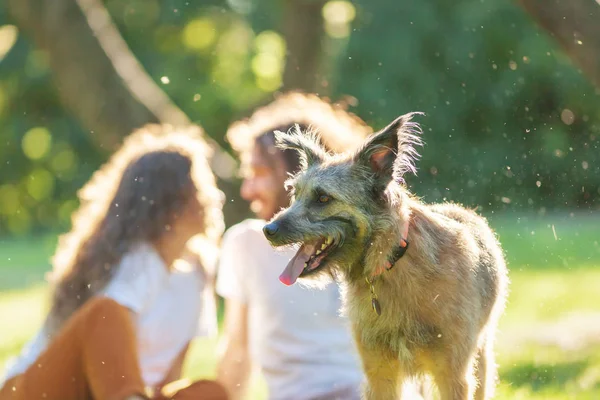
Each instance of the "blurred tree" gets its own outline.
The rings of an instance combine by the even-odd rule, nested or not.
[[[60,100],[90,134],[93,141],[105,154],[116,148],[123,137],[144,124],[156,122],[184,125],[191,123],[189,119],[152,80],[132,53],[113,23],[110,14],[99,0],[59,0],[50,6],[39,0],[11,1],[6,2],[8,12],[20,29],[32,38],[36,45],[46,56]],[[31,174],[41,171],[42,175],[26,175],[28,180],[42,183],[26,186],[28,196],[36,202],[16,200],[19,205],[15,211],[21,221],[12,225],[20,226],[16,231],[31,225],[30,218],[24,224],[23,215],[28,215],[26,205],[34,207],[37,202],[48,199],[54,191],[55,177],[45,169],[36,169]],[[209,137],[204,137],[213,149],[212,167],[218,177],[231,179],[234,164],[233,158]],[[31,148],[34,156],[41,142],[36,138],[29,140],[25,136],[22,145],[25,155],[32,160],[42,159],[50,149],[49,144],[40,157],[32,157],[26,149]],[[42,214],[55,213],[59,204],[50,204],[51,211],[46,207]],[[48,219],[46,214],[36,219]],[[228,193],[231,185],[225,184]],[[50,138],[50,132],[42,136]],[[72,209],[74,205],[70,203],[68,209]]]
[[[421,120],[427,144],[422,150],[418,176],[407,179],[417,193],[432,201],[447,199],[493,210],[567,210],[600,206],[600,96],[551,38],[535,26],[515,0],[457,0],[453,2],[342,0],[287,0],[283,1],[221,0],[194,2],[187,0],[56,0],[50,5],[40,0],[0,0],[0,234],[20,234],[68,228],[70,212],[78,205],[74,194],[109,154],[109,143],[116,143],[133,127],[151,120],[164,120],[170,99],[191,121],[198,121],[222,149],[230,149],[223,135],[230,122],[246,115],[257,103],[268,102],[272,93],[287,87],[315,87],[318,92],[336,99],[344,95],[357,113],[376,128],[401,113],[420,109],[428,114]],[[228,225],[248,215],[248,207],[238,196],[239,180],[219,180],[228,198],[224,213]],[[108,48],[101,36],[121,35],[116,47]],[[136,82],[149,82],[157,92],[141,92]],[[85,119],[80,115],[89,100],[94,113]],[[110,114],[128,121],[121,130]],[[105,6],[111,19],[104,18],[95,5]],[[54,67],[68,64],[68,68],[59,78]],[[124,47],[129,57],[113,57]],[[300,63],[310,60],[310,66],[294,65],[293,57]],[[81,100],[65,100],[67,96],[81,95]],[[284,78],[286,69],[297,81]],[[104,124],[102,132],[92,124]]]
[[[353,3],[359,11],[350,38],[348,54],[339,65],[335,86],[337,94],[352,94],[360,101],[358,112],[378,128],[400,114],[417,110],[427,114],[418,120],[423,124],[426,145],[422,150],[418,176],[407,178],[414,191],[429,201],[451,200],[488,210],[527,209],[540,212],[569,208],[597,208],[600,203],[600,166],[597,162],[600,146],[600,93],[575,69],[570,61],[549,37],[539,33],[526,14],[513,1],[458,0],[451,2],[426,2],[415,0],[375,2],[367,0],[357,0]]]
[[[287,45],[287,53],[283,81],[284,90],[299,89],[309,92],[319,92],[321,88],[322,72],[324,29],[324,23],[322,15],[322,9],[327,0],[285,0],[284,5],[284,11],[281,28]]]
[[[91,133],[97,144],[107,149],[114,149],[127,134],[146,123],[157,122],[179,125],[190,124],[189,119],[150,78],[124,41],[103,4],[98,0],[57,0],[50,6],[39,0],[8,0],[9,10],[21,28],[29,34],[40,48],[46,50],[61,99]],[[219,160],[215,173],[230,176],[232,159],[212,140],[207,138]]]
[[[600,3],[594,0],[518,0],[531,17],[557,41],[574,62],[593,83],[600,89]]]
[[[8,0],[7,4],[9,12],[20,29],[31,37],[38,47],[46,51],[61,101],[81,122],[86,129],[90,130],[95,141],[102,147],[113,149],[127,133],[148,122],[158,122],[159,118],[135,95],[129,87],[127,80],[139,67],[126,55],[121,54],[121,65],[114,65],[108,54],[103,48],[107,40],[114,42],[120,39],[116,36],[110,20],[100,4],[94,4],[94,0],[82,0],[83,10],[75,0],[57,0],[50,3],[39,0]],[[177,122],[185,122],[183,118],[179,117]],[[89,21],[84,13],[89,13]],[[127,74],[122,77],[119,72]]]

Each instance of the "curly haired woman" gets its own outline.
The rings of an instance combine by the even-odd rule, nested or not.
[[[61,239],[53,261],[52,283],[53,289],[50,310],[42,328],[8,369],[5,383],[0,389],[0,400],[46,399],[53,400],[88,399],[227,399],[224,389],[214,381],[199,381],[183,387],[177,384],[189,343],[196,336],[206,334],[210,325],[197,323],[203,319],[215,322],[215,312],[203,315],[209,296],[205,296],[208,279],[208,255],[215,253],[223,229],[222,198],[205,158],[207,153],[198,128],[177,131],[168,126],[149,125],[128,137],[123,146],[92,178],[79,194],[81,207],[74,215],[72,230]],[[203,244],[198,253],[204,267],[187,269],[179,267],[192,238]],[[174,393],[167,393],[168,386],[180,388]]]

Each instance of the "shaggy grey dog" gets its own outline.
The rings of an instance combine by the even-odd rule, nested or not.
[[[503,311],[509,281],[501,246],[486,221],[474,212],[454,204],[427,205],[411,195],[402,183],[403,174],[415,171],[416,145],[421,145],[419,125],[412,121],[415,112],[398,118],[382,130],[370,136],[359,150],[346,154],[329,154],[324,150],[315,134],[302,132],[276,133],[279,147],[296,149],[301,157],[303,169],[288,182],[293,198],[289,208],[279,213],[263,230],[273,246],[302,245],[280,277],[283,283],[292,284],[299,278],[318,279],[324,275],[337,277],[343,284],[345,309],[352,323],[354,335],[367,379],[364,389],[365,399],[387,400],[398,398],[398,386],[408,378],[428,374],[432,376],[443,400],[488,399],[492,394],[496,378],[493,347],[497,323]]]

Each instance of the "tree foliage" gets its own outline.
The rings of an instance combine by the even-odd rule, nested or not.
[[[600,166],[598,162],[600,127],[600,95],[550,37],[536,26],[519,5],[508,0],[406,1],[331,0],[316,8],[321,13],[323,34],[308,36],[325,53],[310,65],[319,92],[337,98],[351,94],[359,105],[352,110],[378,128],[396,116],[409,111],[424,111],[427,116],[420,118],[425,134],[418,176],[407,179],[413,190],[429,201],[448,199],[491,210],[509,209],[538,210],[590,208],[600,205]],[[300,0],[281,2],[241,0],[194,2],[182,0],[106,0],[105,4],[127,44],[153,80],[192,121],[198,122],[219,145],[229,151],[224,135],[227,125],[282,88],[288,50],[296,48],[307,51],[306,41],[299,40],[290,47],[292,34],[284,18],[294,18],[293,9],[310,9],[320,1]],[[61,88],[52,77],[53,60],[47,49],[37,45],[17,27],[21,23],[0,7],[0,235],[67,228],[71,211],[76,207],[75,193],[109,154],[78,118],[61,103]],[[238,201],[226,205],[229,224],[247,213],[246,205]],[[230,198],[237,189],[237,180],[223,183]],[[90,68],[72,72],[91,75]],[[303,59],[296,62],[301,76]]]
[[[416,192],[431,201],[453,200],[491,210],[510,208],[541,210],[597,207],[600,202],[600,166],[598,160],[600,133],[600,94],[572,64],[550,37],[536,27],[522,10],[513,2],[484,0],[480,1],[428,2],[409,0],[401,2],[373,2],[362,0],[358,3],[359,18],[351,35],[347,59],[340,63],[336,85],[337,93],[350,93],[360,100],[359,112],[380,127],[397,115],[414,110],[426,112],[426,117],[420,119],[424,126],[426,146],[422,150],[419,176],[408,180]]]

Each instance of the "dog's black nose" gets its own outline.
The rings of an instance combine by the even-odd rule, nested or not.
[[[263,231],[266,236],[271,236],[275,235],[278,231],[279,229],[279,225],[275,222],[273,222],[268,224],[263,227]]]

